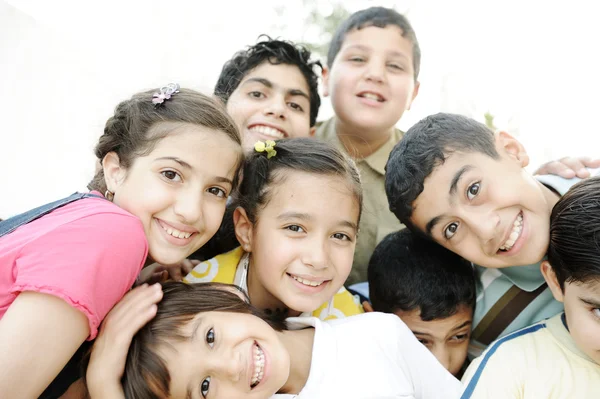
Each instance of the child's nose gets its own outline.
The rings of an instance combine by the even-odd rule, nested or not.
[[[286,107],[285,100],[274,96],[264,110],[265,115],[269,115],[278,118],[285,118],[286,112]]]
[[[365,77],[368,81],[373,81],[371,82],[379,83],[383,82],[384,78],[385,71],[384,67],[381,63],[372,61],[367,65],[367,69]]]
[[[232,382],[236,382],[243,381],[244,375],[244,364],[242,361],[240,354],[234,353],[229,354],[223,354],[219,356],[218,363],[215,368],[219,371],[222,376]]]
[[[305,264],[313,268],[318,270],[327,268],[328,262],[328,252],[326,247],[326,243],[321,242],[318,240],[313,240],[311,244],[305,249],[304,260],[303,260]]]
[[[198,192],[196,188],[191,190],[181,191],[178,196],[174,206],[174,212],[183,219],[182,222],[190,224],[193,224],[202,218],[203,192]]]

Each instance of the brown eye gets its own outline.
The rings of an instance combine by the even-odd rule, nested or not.
[[[444,235],[446,239],[450,239],[456,232],[458,228],[458,223],[454,223],[456,222],[449,224],[444,231]]]
[[[208,377],[204,379],[201,384],[201,393],[204,398],[206,398],[208,394],[210,387],[210,383],[211,379],[212,378]]]
[[[481,183],[477,182],[468,187],[467,194],[468,199],[471,200],[476,196],[478,195],[480,188],[480,184]]]
[[[166,170],[161,172],[161,174],[167,179],[171,181],[181,181],[181,176],[176,172],[172,170]]]
[[[211,328],[207,331],[206,337],[206,341],[208,345],[212,348],[214,345],[215,339],[215,335],[214,330],[215,329]]]

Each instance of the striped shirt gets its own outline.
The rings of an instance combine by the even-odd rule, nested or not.
[[[482,356],[473,361],[463,377],[463,391],[461,399],[556,399],[562,398],[595,399],[600,396],[600,366],[581,351],[576,345],[566,327],[563,314],[559,314],[548,320],[543,321],[510,334],[491,344]]]

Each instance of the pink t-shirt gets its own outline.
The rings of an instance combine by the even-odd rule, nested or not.
[[[88,319],[90,332],[88,340],[93,339],[97,334],[99,324],[109,311],[133,285],[146,259],[148,247],[143,227],[139,219],[110,202],[101,198],[85,198],[66,205],[0,238],[0,320],[20,292],[33,291],[57,296],[85,314]]]

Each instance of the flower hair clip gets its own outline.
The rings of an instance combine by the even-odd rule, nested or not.
[[[274,148],[276,144],[275,141],[269,140],[264,141],[266,142],[259,141],[255,143],[254,147],[255,151],[260,153],[265,152],[267,153],[267,159],[269,159],[277,154],[277,152]]]
[[[166,86],[160,88],[158,92],[153,94],[152,103],[156,106],[163,104],[165,100],[169,100],[173,95],[179,93],[179,88],[180,88],[179,84],[175,83],[171,83]]]

